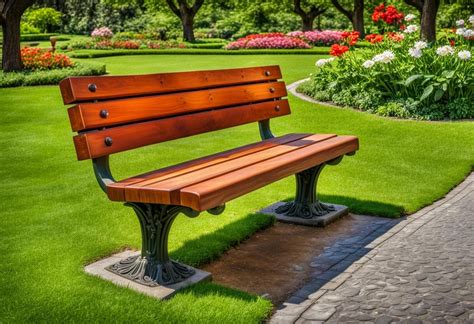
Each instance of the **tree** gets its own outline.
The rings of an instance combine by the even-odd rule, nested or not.
[[[36,0],[0,0],[0,21],[3,31],[3,41],[2,64],[2,69],[6,72],[21,70],[22,66],[20,54],[20,23],[21,17],[25,10],[33,4]]]
[[[405,3],[414,7],[419,11],[421,18],[421,37],[428,41],[436,41],[436,18],[437,14],[440,4],[440,0],[404,0]]]
[[[196,14],[203,4],[205,0],[195,0],[194,5],[188,5],[187,0],[177,0],[177,5],[174,0],[166,0],[168,5],[171,10],[181,21],[183,29],[183,38],[185,41],[194,42],[195,40],[193,27],[194,23],[194,18]]]
[[[351,22],[354,30],[359,32],[361,37],[365,37],[364,20],[364,0],[353,0],[353,10],[349,10],[344,8],[338,0],[331,0],[336,9],[346,16]]]
[[[327,9],[326,7],[322,5],[312,4],[310,6],[309,11],[305,12],[302,7],[301,4],[301,0],[293,0],[294,8],[293,6],[293,11],[301,17],[302,21],[302,30],[304,31],[308,31],[313,30],[313,25],[315,18],[319,16],[324,13]]]

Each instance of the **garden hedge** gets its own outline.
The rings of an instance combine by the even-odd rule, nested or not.
[[[318,47],[318,48],[299,50],[285,49],[263,50],[234,50],[212,49],[153,49],[131,50],[124,49],[116,50],[79,50],[67,53],[71,58],[94,58],[114,56],[133,55],[149,55],[153,54],[158,55],[182,54],[201,55],[254,55],[271,54],[280,55],[284,54],[313,55],[327,55],[330,49],[326,47]]]

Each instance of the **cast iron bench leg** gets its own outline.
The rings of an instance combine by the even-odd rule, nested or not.
[[[320,202],[317,196],[317,183],[319,175],[326,164],[332,165],[336,165],[342,160],[343,156],[330,161],[313,167],[296,174],[296,191],[295,200],[284,204],[275,210],[276,213],[291,217],[297,217],[306,219],[310,219],[314,217],[322,216],[336,210],[334,206]]]
[[[188,266],[170,259],[168,255],[168,235],[173,222],[177,215],[182,212],[189,217],[196,217],[200,213],[189,208],[180,206],[142,203],[128,203],[124,204],[133,208],[137,215],[140,223],[142,238],[142,246],[141,255],[133,256],[120,261],[108,267],[107,270],[141,284],[153,287],[159,285],[168,285],[180,282],[193,275],[196,271]]]

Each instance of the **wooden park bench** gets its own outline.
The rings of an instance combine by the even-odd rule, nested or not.
[[[64,104],[76,104],[68,109],[72,130],[79,133],[73,137],[78,160],[91,159],[97,180],[110,200],[124,202],[134,209],[139,219],[142,233],[141,255],[128,258],[110,266],[108,270],[139,283],[150,286],[173,284],[184,280],[194,274],[193,268],[169,259],[167,246],[169,229],[179,212],[193,218],[205,210],[213,214],[222,214],[226,202],[296,173],[297,189],[295,200],[280,207],[277,212],[288,216],[309,218],[324,215],[334,208],[317,200],[315,189],[318,176],[325,164],[337,164],[345,154],[353,154],[358,148],[358,138],[351,136],[338,136],[331,134],[290,134],[275,138],[270,130],[269,119],[290,114],[285,83],[277,80],[282,77],[279,66],[266,66],[249,68],[142,75],[94,77],[72,77],[61,81],[60,86]],[[109,155],[148,145],[245,124],[258,121],[262,141],[118,181],[112,177],[109,167]]]

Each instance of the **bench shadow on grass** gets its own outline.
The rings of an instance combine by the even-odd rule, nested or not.
[[[388,231],[394,226],[405,219],[404,217],[396,219],[375,217],[365,216],[357,216],[359,221],[365,224],[360,230],[340,236],[328,245],[323,252],[312,259],[312,267],[311,272],[320,274],[312,277],[303,287],[295,287],[295,292],[289,301],[293,303],[299,303],[316,291],[327,284],[354,264],[356,264],[372,250],[366,246]],[[248,238],[256,232],[271,226],[274,222],[274,218],[257,212],[231,223],[216,231],[187,242],[178,249],[171,253],[173,258],[194,266],[199,266],[217,259],[226,251]],[[322,201],[346,205],[350,207],[351,212],[356,213],[362,211],[366,214],[376,214],[379,210],[383,216],[397,217],[403,213],[403,207],[391,204],[371,201],[362,201],[354,198],[330,195],[320,195]],[[209,283],[202,283],[183,290],[178,294],[190,294],[202,296],[215,294],[235,298],[242,298],[249,301],[256,301],[258,297],[229,288]]]

